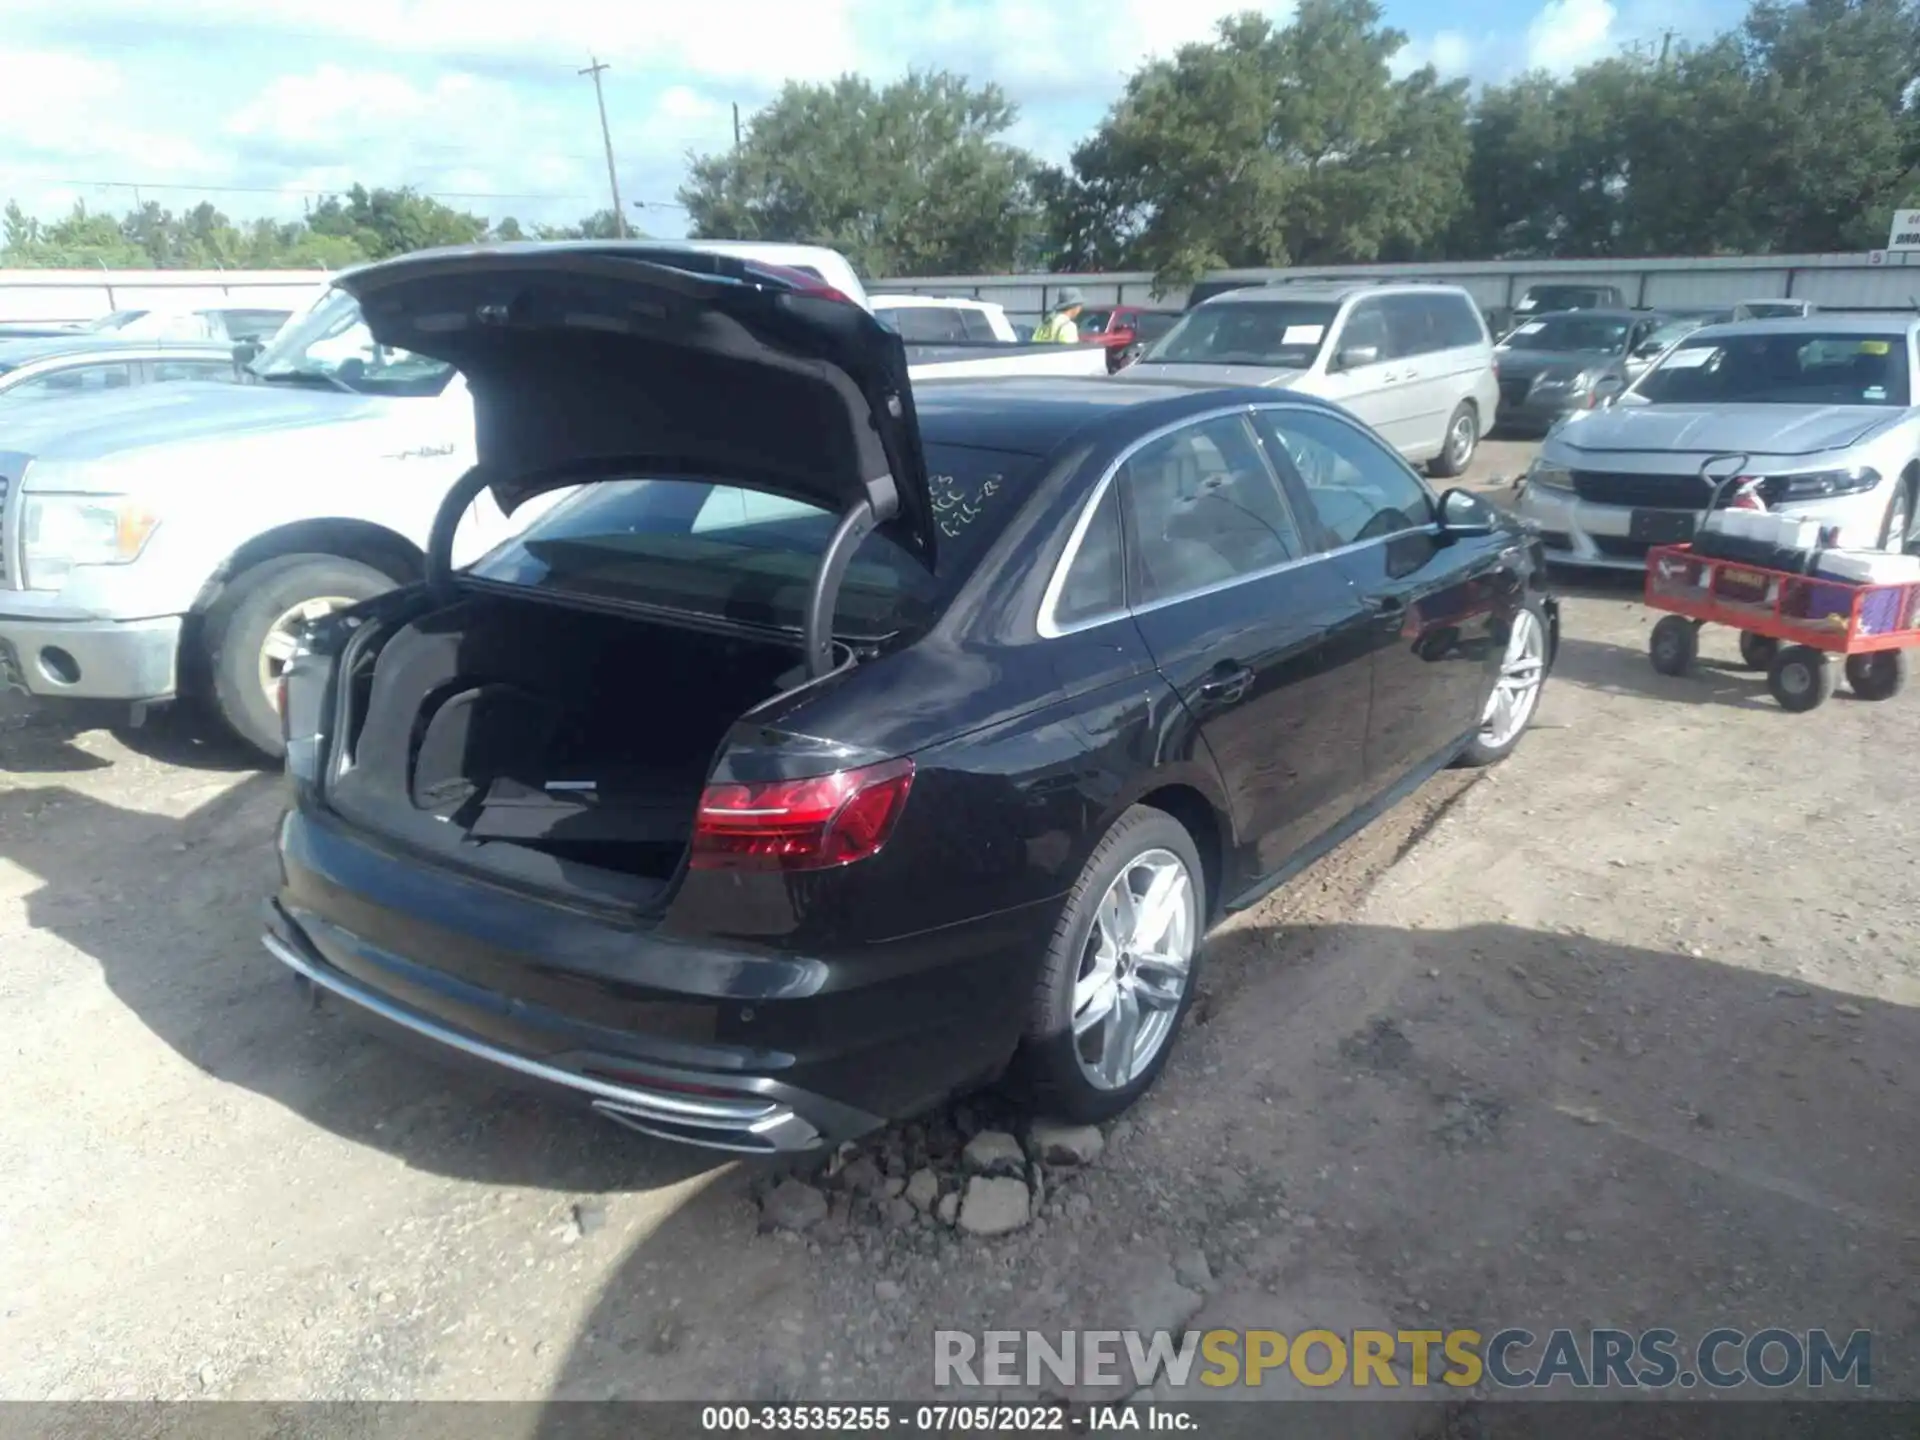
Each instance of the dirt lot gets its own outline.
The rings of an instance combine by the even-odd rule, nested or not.
[[[1816,717],[1788,716],[1730,667],[1679,680],[1654,676],[1643,655],[1648,621],[1627,587],[1581,590],[1568,598],[1562,659],[1534,731],[1508,765],[1474,782],[1452,773],[1212,941],[1197,1018],[1157,1093],[1081,1168],[1051,1168],[1041,1220],[1000,1241],[965,1236],[886,1201],[885,1171],[912,1166],[995,1119],[990,1100],[871,1147],[877,1172],[852,1171],[829,1186],[833,1213],[804,1236],[760,1233],[761,1164],[721,1164],[498,1089],[362,1035],[335,1014],[305,1007],[256,939],[279,782],[175,727],[68,735],[16,706],[0,709],[0,1027],[14,1056],[0,1097],[0,1394],[6,1397],[782,1397],[923,1396],[930,1388],[933,1329],[1210,1324],[1873,1329],[1875,1388],[1915,1396],[1916,1261],[1920,1261],[1920,768],[1913,764],[1916,696],[1868,706],[1842,693]],[[1517,447],[1489,447],[1482,475],[1517,469]],[[873,1201],[835,1187],[859,1176]]]

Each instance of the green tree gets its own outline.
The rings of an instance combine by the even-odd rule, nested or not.
[[[837,247],[868,275],[906,275],[1000,270],[1010,268],[1038,231],[1034,160],[1003,138],[1017,119],[1017,108],[996,85],[973,86],[962,77],[938,71],[915,73],[877,90],[865,78],[849,75],[827,85],[790,84],[753,118],[740,147],[693,160],[690,180],[679,192],[695,236],[811,242]]]
[[[1283,29],[1251,13],[1223,20],[1215,42],[1185,46],[1170,60],[1149,64],[1134,76],[1095,134],[1074,153],[1072,182],[1051,192],[1053,235],[1073,262],[1124,263],[1153,270],[1165,284],[1184,283],[1216,267],[1350,262],[1438,253],[1465,201],[1468,106],[1465,81],[1442,82],[1430,66],[1395,80],[1389,66],[1407,37],[1382,25],[1374,0],[1306,0]]]
[[[1761,0],[1751,9],[1741,32],[1755,88],[1752,187],[1757,227],[1771,236],[1777,249],[1795,252],[1858,250],[1884,243],[1893,209],[1911,195],[1917,116],[1909,101],[1920,66],[1920,12],[1903,0],[1810,0],[1790,5]]]
[[[308,214],[307,227],[316,234],[351,240],[358,251],[373,260],[431,247],[477,243],[488,231],[485,219],[454,209],[409,187],[371,190],[356,184],[343,197],[329,196],[318,202]]]

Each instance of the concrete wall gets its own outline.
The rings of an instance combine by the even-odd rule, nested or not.
[[[1230,271],[1220,272],[1220,279],[1430,279],[1462,284],[1483,307],[1511,306],[1532,283],[1577,280],[1618,285],[1630,303],[1647,307],[1728,306],[1740,300],[1783,297],[1803,298],[1832,309],[1909,308],[1920,295],[1920,256],[1895,253],[1876,264],[1868,254],[1579,261],[1464,262]],[[1064,285],[1076,286],[1094,306],[1125,303],[1180,309],[1187,299],[1184,286],[1156,297],[1150,274],[1113,273],[1078,275],[966,275],[871,281],[873,292],[971,296],[1001,303],[1017,321],[1035,322]]]

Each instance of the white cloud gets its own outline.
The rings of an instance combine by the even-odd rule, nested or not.
[[[1527,66],[1564,74],[1605,56],[1615,49],[1614,25],[1619,13],[1610,0],[1548,0],[1527,29]]]
[[[1456,31],[1441,31],[1428,38],[1411,40],[1394,57],[1390,67],[1395,77],[1403,77],[1430,63],[1444,80],[1466,75],[1479,57],[1474,40]]]

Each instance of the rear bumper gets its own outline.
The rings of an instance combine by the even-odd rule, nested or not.
[[[805,1150],[850,1139],[990,1078],[1006,1065],[1017,1042],[1055,907],[1047,906],[824,958],[690,939],[616,924],[440,870],[380,848],[325,816],[295,809],[281,827],[282,891],[268,909],[266,948],[310,984],[348,1003],[361,1017],[535,1088],[563,1092],[626,1125],[660,1137],[743,1152]]]
[[[167,699],[174,694],[182,621],[178,616],[126,621],[56,620],[0,615],[0,688],[12,687],[41,698],[134,701]]]

